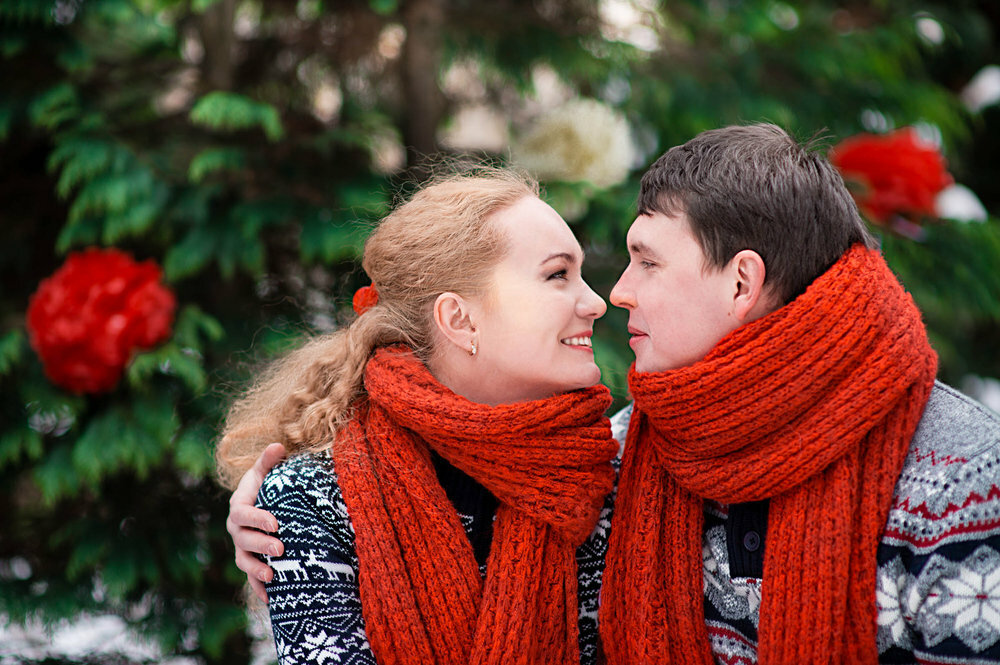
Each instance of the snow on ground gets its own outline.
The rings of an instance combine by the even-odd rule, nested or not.
[[[25,626],[13,624],[7,617],[0,616],[0,665],[15,665],[29,661],[39,661],[49,658],[56,658],[68,661],[85,660],[89,662],[102,659],[116,662],[153,663],[160,665],[200,665],[200,660],[190,657],[165,657],[154,643],[135,634],[120,617],[112,615],[91,616],[82,614],[77,620],[63,622],[47,629],[41,622],[32,622]],[[254,643],[251,665],[268,665],[276,661],[275,651],[266,619],[251,612],[249,616]]]

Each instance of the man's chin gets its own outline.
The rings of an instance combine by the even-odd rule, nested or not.
[[[649,358],[648,354],[636,353],[635,371],[642,373],[654,373],[663,372],[672,369],[667,364],[660,360],[653,358]]]

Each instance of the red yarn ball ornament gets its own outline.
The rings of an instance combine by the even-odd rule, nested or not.
[[[352,305],[356,314],[360,316],[377,304],[379,299],[378,293],[374,285],[360,287],[355,293],[352,300]]]
[[[116,249],[93,248],[71,254],[60,268],[48,278],[43,280],[28,302],[27,323],[30,343],[41,359],[46,376],[55,384],[78,394],[107,392],[116,385],[135,350],[152,348],[170,336],[176,305],[175,295],[160,283],[163,271],[152,261],[137,262],[128,254]]]

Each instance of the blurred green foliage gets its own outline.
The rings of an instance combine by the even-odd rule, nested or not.
[[[583,183],[546,182],[549,199],[570,219],[588,252],[587,278],[605,297],[624,264],[623,237],[632,218],[641,168],[665,149],[705,129],[738,122],[773,120],[805,139],[824,129],[831,141],[862,131],[920,123],[938,133],[955,179],[975,189],[992,215],[985,223],[934,225],[921,243],[884,234],[885,255],[921,305],[942,360],[941,377],[957,384],[965,375],[1000,376],[1000,231],[996,149],[1000,143],[1000,107],[966,111],[958,94],[981,67],[999,62],[1000,11],[988,0],[931,1],[623,0],[611,1],[322,0],[10,0],[0,5],[0,194],[5,236],[0,259],[0,615],[14,621],[113,612],[160,642],[165,654],[188,655],[207,663],[247,663],[250,647],[236,570],[224,526],[227,494],[213,482],[212,444],[225,404],[253,373],[253,362],[288,346],[305,330],[335,327],[363,277],[356,263],[365,234],[406,184],[425,173],[422,156],[458,150],[444,138],[466,108],[487,106],[510,120],[514,134],[529,125],[544,95],[539,85],[547,72],[566,94],[600,98],[630,121],[640,152],[625,182],[605,190]],[[116,390],[105,396],[75,396],[49,384],[27,340],[24,317],[30,295],[73,249],[110,244],[159,262],[181,305],[171,341],[134,359]],[[598,327],[595,351],[619,406],[626,398],[624,376],[629,360],[623,311],[611,311]],[[503,160],[507,147],[480,150]]]

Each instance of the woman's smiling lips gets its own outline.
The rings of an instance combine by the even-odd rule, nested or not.
[[[585,332],[559,340],[563,344],[569,346],[588,350],[592,350],[592,339],[591,341],[592,332]]]

